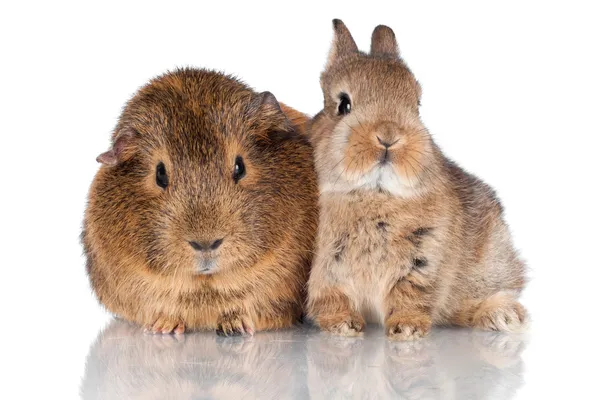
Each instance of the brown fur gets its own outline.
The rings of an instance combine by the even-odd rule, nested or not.
[[[308,314],[322,329],[345,335],[360,334],[365,320],[382,323],[388,335],[395,339],[414,339],[427,334],[433,324],[453,324],[496,330],[516,330],[522,326],[527,314],[516,298],[524,286],[524,266],[513,247],[508,229],[502,217],[502,208],[492,189],[477,178],[467,173],[443,155],[421,122],[419,114],[420,86],[399,55],[393,31],[385,26],[378,26],[373,33],[370,56],[358,51],[350,33],[341,21],[334,22],[335,36],[327,65],[321,79],[325,100],[324,109],[311,121],[309,134],[315,147],[315,160],[320,186],[320,217],[316,254],[308,284]],[[351,111],[346,116],[338,111],[343,92],[351,99]]]
[[[156,78],[138,92],[127,104],[113,134],[113,147],[98,158],[103,163],[90,189],[82,236],[91,284],[99,300],[112,312],[156,332],[181,332],[185,330],[214,329],[225,335],[288,327],[300,317],[317,223],[317,184],[312,161],[312,149],[306,138],[298,133],[270,93],[258,94],[233,78],[205,70],[183,69]],[[196,251],[188,242],[209,243],[224,238],[218,249],[207,252]],[[243,157],[247,174],[236,183],[232,177],[237,156]],[[159,162],[164,163],[169,182],[165,190],[157,185],[156,169]],[[295,125],[304,125],[303,115],[285,106]]]
[[[310,119],[307,115],[296,110],[282,103],[280,103],[281,110],[283,111],[292,124],[296,129],[299,134],[306,135],[307,125]]]

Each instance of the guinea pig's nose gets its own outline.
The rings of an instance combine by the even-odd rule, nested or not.
[[[222,244],[223,240],[223,238],[212,241],[189,241],[189,243],[194,250],[201,251],[206,251],[215,250]]]
[[[211,243],[213,244],[210,245],[210,249],[213,250],[217,249],[222,243],[223,242],[223,238],[219,239],[218,239]]]

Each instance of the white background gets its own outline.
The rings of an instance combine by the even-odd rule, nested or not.
[[[597,338],[600,266],[597,254],[600,221],[598,144],[600,103],[599,14],[593,2],[523,2],[390,2],[386,4],[370,0],[357,3],[337,1],[318,5],[300,1],[288,4],[284,2],[206,5],[199,2],[127,3],[2,2],[0,16],[1,249],[0,299],[2,379],[2,398],[77,398],[89,346],[110,316],[99,307],[89,288],[78,238],[89,185],[98,166],[94,158],[109,146],[109,135],[126,100],[151,77],[178,66],[208,67],[236,74],[258,90],[271,90],[279,99],[307,113],[318,113],[323,101],[318,81],[332,35],[331,18],[341,18],[347,24],[361,49],[367,50],[372,29],[381,22],[395,29],[402,54],[423,86],[422,118],[444,151],[468,170],[474,172],[496,188],[505,205],[506,213],[517,246],[530,266],[531,283],[522,300],[533,316],[530,343],[523,355],[526,383],[516,398],[566,397],[594,398],[600,343]]]

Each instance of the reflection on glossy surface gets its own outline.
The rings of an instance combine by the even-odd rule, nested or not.
[[[457,329],[437,329],[427,338],[417,342],[392,342],[386,339],[381,329],[370,327],[363,338],[337,338],[307,327],[275,332],[261,332],[250,338],[221,338],[211,332],[188,334],[181,336],[144,334],[140,328],[115,319],[100,335],[90,351],[81,390],[83,399],[243,399],[248,398],[271,399],[393,398],[410,399],[510,399],[522,384],[522,365],[520,356],[525,344],[522,336]]]

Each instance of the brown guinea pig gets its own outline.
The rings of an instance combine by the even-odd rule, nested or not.
[[[219,73],[195,69],[181,69],[154,79],[140,90],[126,105],[112,136],[112,148],[97,158],[102,164],[91,186],[82,237],[91,285],[101,303],[112,313],[142,325],[153,332],[178,333],[188,330],[216,329],[222,335],[251,334],[255,331],[288,327],[301,316],[305,287],[311,260],[318,216],[317,203],[318,191],[310,144],[299,132],[304,121],[301,114],[284,106],[294,124],[288,118],[273,95],[269,92],[257,93],[237,80]]]
[[[421,121],[419,113],[420,87],[411,71],[400,57],[393,30],[385,26],[377,26],[372,35],[370,55],[360,52],[346,26],[340,20],[334,20],[335,36],[327,66],[321,77],[325,108],[314,119],[310,128],[310,136],[315,148],[315,161],[320,187],[320,222],[317,235],[316,254],[308,284],[308,315],[324,330],[343,335],[359,335],[367,321],[381,323],[390,339],[401,340],[417,339],[427,334],[432,326],[453,324],[490,330],[518,331],[525,327],[527,313],[517,299],[525,285],[525,265],[515,250],[500,202],[487,184],[462,169],[442,153]]]

